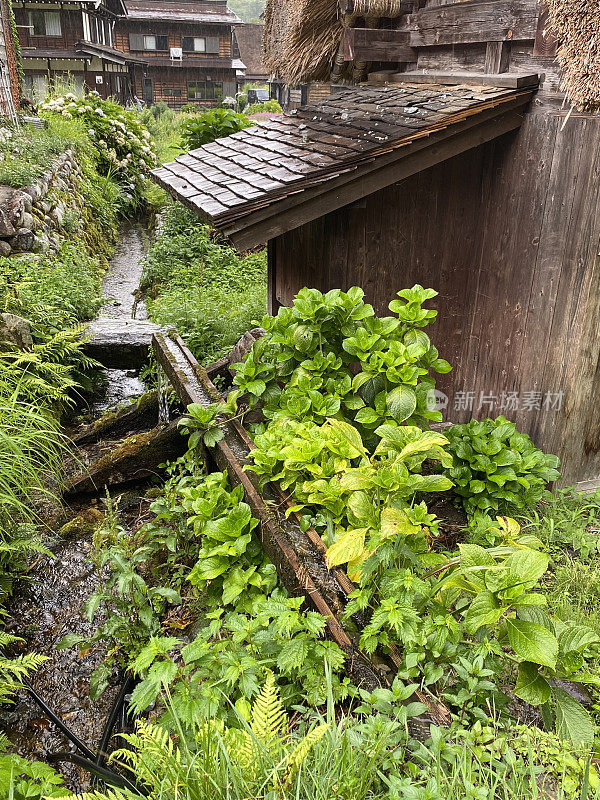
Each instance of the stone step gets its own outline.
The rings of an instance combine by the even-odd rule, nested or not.
[[[101,362],[105,367],[113,369],[134,369],[142,367],[146,362],[149,354],[153,334],[164,329],[152,322],[132,319],[121,320],[109,317],[99,317],[86,328],[85,336],[86,340],[83,349],[87,355]]]

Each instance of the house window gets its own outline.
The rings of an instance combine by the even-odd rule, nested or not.
[[[182,37],[182,48],[184,52],[196,52],[205,53],[207,50],[206,44],[207,44],[205,37]]]
[[[182,96],[182,92],[181,88],[165,88],[163,93],[165,97],[180,97]]]
[[[143,35],[143,50],[168,51],[168,36]]]
[[[29,20],[30,32],[35,36],[62,36],[60,12],[34,11],[29,11]]]
[[[213,100],[220,101],[223,97],[223,84],[218,82],[206,81],[198,81],[194,82],[188,83],[188,99],[193,100]]]

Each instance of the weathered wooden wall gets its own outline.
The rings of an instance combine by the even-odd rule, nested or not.
[[[449,161],[276,239],[271,248],[273,294],[277,302],[288,305],[297,291],[305,285],[323,289],[361,285],[380,314],[399,289],[418,283],[438,289],[439,322],[429,330],[440,351],[455,367],[437,383],[450,397],[447,419],[459,421],[503,413],[531,435],[539,446],[562,457],[566,483],[596,479],[600,474],[600,164],[600,118],[573,114],[563,129],[566,113],[557,100],[546,97],[535,102],[520,131]],[[473,409],[454,409],[462,392],[472,392]],[[516,391],[521,408],[501,407]],[[548,393],[560,409],[543,408]]]

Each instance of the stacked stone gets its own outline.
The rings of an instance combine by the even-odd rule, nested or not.
[[[42,253],[58,250],[60,244],[66,216],[69,211],[76,212],[79,180],[81,171],[73,152],[69,150],[55,160],[52,169],[29,186],[22,189],[0,186],[0,257],[31,252]],[[78,215],[73,212],[73,224],[78,224]]]

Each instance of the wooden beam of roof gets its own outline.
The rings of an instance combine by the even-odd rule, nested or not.
[[[401,31],[386,29],[354,28],[346,28],[344,35],[344,61],[358,61],[407,62],[417,62],[417,52],[408,44],[408,34]]]
[[[398,30],[407,34],[409,46],[416,47],[465,44],[490,41],[521,40],[535,40],[539,10],[537,3],[532,0],[484,0],[480,2],[458,2],[447,5],[424,8],[412,14],[406,15]]]
[[[299,203],[286,210],[277,204],[269,208],[270,215],[263,220],[258,220],[254,214],[252,223],[244,227],[241,222],[220,231],[240,251],[254,248],[273,238],[314,220],[449,159],[519,128],[524,114],[512,111],[472,127],[466,131],[449,135],[444,132],[431,139],[410,147],[399,159],[380,164],[374,163],[371,170],[356,173],[350,180],[341,179],[336,187],[326,183],[312,192],[298,198]]]
[[[186,204],[241,249],[252,247],[419,171],[519,126],[522,110],[534,94],[532,90],[404,85],[391,87],[362,87],[344,92],[314,107],[308,107],[200,148],[153,172],[153,178],[175,197]]]

